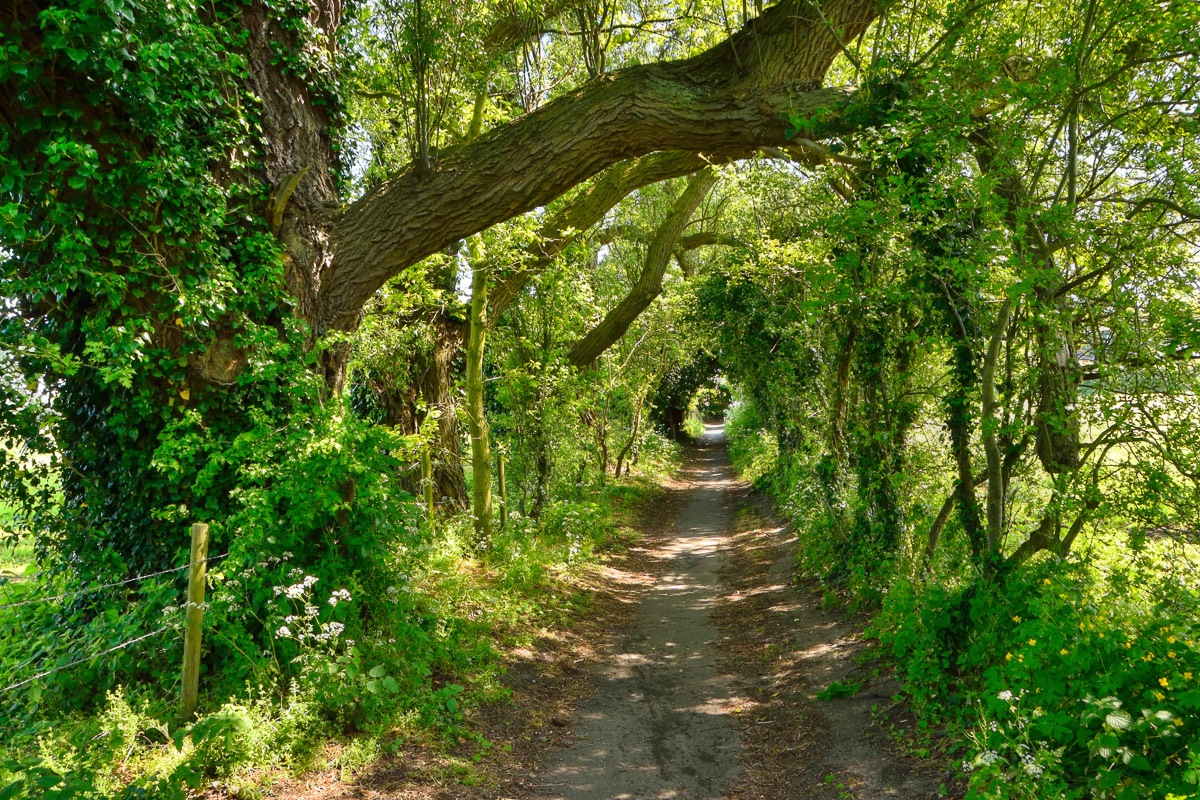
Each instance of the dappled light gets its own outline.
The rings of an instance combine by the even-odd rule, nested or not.
[[[0,799],[552,800],[559,798],[778,800],[1183,800],[1200,788],[1200,3],[1192,0],[212,0],[9,0],[0,18]]]

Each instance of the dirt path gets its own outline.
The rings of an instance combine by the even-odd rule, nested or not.
[[[854,622],[823,608],[813,590],[791,585],[794,548],[791,534],[775,520],[766,503],[735,478],[727,460],[721,428],[712,426],[684,469],[688,484],[676,524],[648,541],[643,568],[655,578],[641,596],[630,624],[604,644],[595,695],[579,709],[565,747],[551,753],[534,785],[537,800],[705,800],[721,798],[767,800],[874,800],[878,798],[940,798],[937,769],[894,753],[875,716],[903,728],[906,720],[891,699],[899,687],[894,682],[873,678],[855,658],[864,650]],[[837,679],[864,684],[853,698],[817,701],[816,693]]]
[[[544,771],[538,796],[567,800],[615,800],[619,798],[720,798],[736,778],[741,741],[731,715],[747,702],[732,679],[718,672],[715,642],[719,635],[710,618],[723,590],[718,576],[722,549],[728,545],[733,520],[728,492],[733,483],[717,430],[690,466],[690,477],[695,483],[673,529],[649,547],[647,569],[658,578],[642,598],[634,623],[611,642],[598,681],[598,693],[584,705],[572,730],[574,743],[553,755]]]
[[[926,800],[939,797],[940,770],[892,751],[885,730],[912,724],[892,698],[900,687],[859,663],[870,652],[858,633],[864,622],[824,608],[814,588],[793,585],[794,535],[773,515],[768,503],[736,478],[727,460],[721,428],[713,425],[661,500],[643,511],[643,545],[617,555],[587,580],[594,598],[585,617],[509,654],[507,679],[513,699],[476,710],[471,725],[493,744],[485,758],[469,740],[448,754],[435,747],[410,746],[346,784],[333,768],[276,788],[269,796],[290,800],[784,800]],[[822,702],[815,695],[835,680],[863,684],[855,696]]]

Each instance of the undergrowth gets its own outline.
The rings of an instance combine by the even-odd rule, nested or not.
[[[1064,560],[1045,554],[999,581],[971,580],[963,543],[950,538],[927,569],[918,553],[907,553],[881,578],[836,569],[837,512],[821,502],[819,463],[794,452],[785,459],[752,408],[735,408],[727,427],[733,464],[797,521],[799,569],[861,605],[873,579],[878,593],[866,605],[875,611],[868,635],[877,639],[892,662],[918,719],[918,738],[910,749],[939,756],[957,767],[968,798],[991,799],[1160,798],[1168,800],[1196,797],[1200,776],[1200,595],[1195,546],[1167,541],[1131,540],[1115,531],[1098,534]]]
[[[161,617],[171,628],[141,654],[134,647],[37,681],[1,697],[0,794],[3,798],[182,798],[201,788],[252,797],[260,785],[303,771],[333,768],[350,780],[380,757],[416,744],[436,748],[465,742],[482,754],[492,746],[472,728],[472,715],[483,703],[506,702],[504,652],[531,643],[545,630],[567,625],[588,606],[589,594],[580,588],[579,577],[634,535],[621,524],[658,489],[645,478],[591,489],[582,500],[554,500],[537,521],[516,514],[487,541],[475,541],[468,516],[439,517],[433,526],[403,514],[386,552],[372,554],[370,570],[299,567],[290,542],[263,538],[253,560],[231,558],[211,568],[206,635],[210,657],[202,677],[202,714],[187,724],[177,717],[178,586],[166,580],[148,582],[118,604],[80,609],[70,623],[77,650],[120,641]],[[66,612],[56,605],[0,609],[0,676],[19,676],[26,653],[45,644],[20,632],[53,630]],[[161,677],[158,682],[121,681],[89,697],[101,674],[136,675],[139,667]],[[257,649],[245,631],[264,630],[267,647]]]

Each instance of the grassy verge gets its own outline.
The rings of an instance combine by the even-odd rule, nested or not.
[[[120,685],[66,713],[38,708],[45,681],[38,680],[1,699],[9,711],[0,745],[0,791],[10,797],[98,798],[181,798],[200,790],[253,798],[266,786],[306,772],[333,770],[347,781],[403,750],[457,751],[446,779],[469,783],[479,779],[474,765],[495,753],[475,722],[478,709],[510,702],[505,679],[507,652],[536,646],[539,639],[578,620],[590,604],[585,578],[613,551],[626,546],[635,534],[627,527],[639,508],[660,492],[651,480],[643,479],[600,487],[587,499],[551,502],[538,522],[515,516],[486,542],[474,541],[467,516],[440,519],[418,547],[402,547],[389,554],[390,578],[334,591],[339,611],[382,616],[327,623],[324,596],[300,574],[283,591],[284,599],[295,595],[296,613],[276,630],[276,652],[236,683],[238,663],[206,664],[202,716],[188,724],[176,718],[174,673],[165,670],[163,684]],[[72,610],[36,607],[0,610],[0,682],[5,684],[26,677],[29,642],[18,632],[23,628],[46,629]],[[237,572],[214,568],[211,601],[216,608],[236,596]],[[305,687],[281,684],[268,667],[284,659],[301,666],[309,681]],[[219,627],[205,634],[227,652],[240,643],[222,641]],[[70,691],[70,670],[55,686],[55,692]],[[362,633],[352,642],[342,630],[353,622]],[[104,657],[77,669],[106,669]],[[151,651],[167,652],[167,645],[151,641]],[[367,594],[375,596],[370,606],[359,603]],[[165,633],[167,644],[179,634],[174,630]],[[101,640],[85,643],[103,650]]]
[[[6,578],[23,577],[31,570],[34,560],[34,550],[32,540],[22,537],[9,542],[0,543],[0,579]]]

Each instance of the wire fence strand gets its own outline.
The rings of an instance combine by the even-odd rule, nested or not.
[[[171,626],[164,626],[156,630],[114,646],[95,654],[77,660],[36,674],[23,680],[0,689],[0,694],[11,691],[48,676],[93,660],[113,652],[124,649],[132,645],[160,634],[171,629]]]
[[[57,595],[46,597],[33,598],[19,602],[0,604],[0,610],[56,601],[118,587],[189,569],[193,565],[189,563],[183,566],[160,571],[116,582],[99,585]],[[211,563],[225,558],[230,554],[226,553],[221,555],[207,558],[203,563]]]

